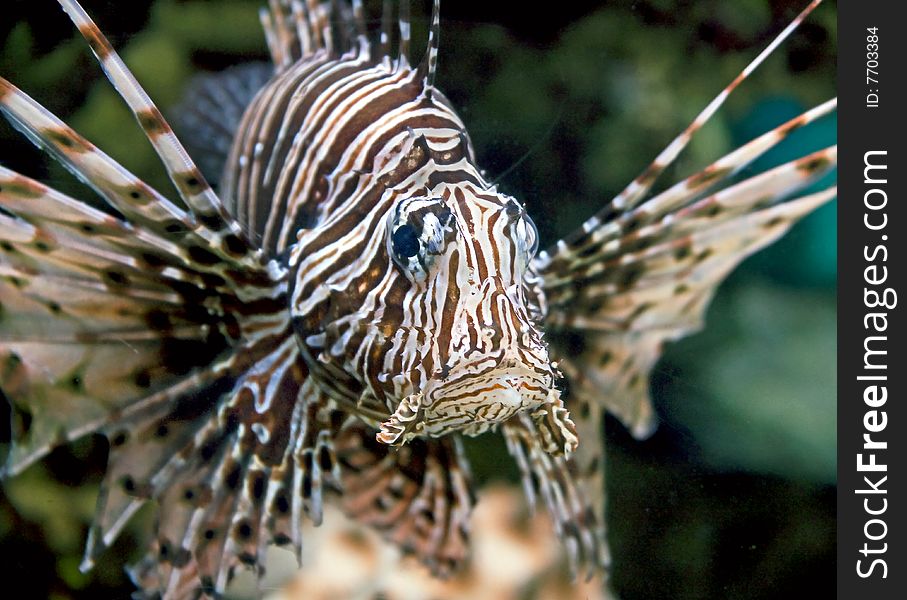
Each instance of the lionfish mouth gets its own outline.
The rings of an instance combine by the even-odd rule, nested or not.
[[[559,402],[558,398],[552,398],[554,376],[550,373],[542,373],[521,365],[511,365],[505,368],[498,368],[484,374],[460,377],[455,372],[443,378],[439,377],[431,379],[423,390],[404,398],[393,415],[383,423],[376,437],[380,442],[388,444],[403,444],[416,437],[438,437],[455,432],[473,436],[483,433],[523,412],[538,410],[547,403]]]

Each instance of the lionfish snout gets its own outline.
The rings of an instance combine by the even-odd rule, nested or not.
[[[506,376],[497,375],[483,379],[485,386],[459,390],[456,395],[449,386],[444,386],[438,400],[432,405],[421,392],[405,397],[393,415],[382,423],[376,437],[377,441],[390,445],[401,445],[417,437],[437,437],[456,432],[474,436],[494,428],[510,420],[521,420],[525,427],[528,423],[538,434],[541,448],[553,455],[570,454],[577,449],[579,441],[575,426],[556,389],[552,388],[537,392],[542,387],[527,380],[514,379]]]
[[[465,362],[450,370],[445,369],[434,374],[420,391],[404,398],[394,415],[383,423],[377,439],[386,444],[403,444],[415,437],[438,437],[454,432],[475,436],[495,427],[521,413],[534,414],[539,411],[544,412],[548,404],[561,404],[554,384],[555,376],[551,366],[541,369],[527,365],[514,358],[503,358],[499,356],[486,356]]]
[[[402,444],[416,437],[438,437],[454,432],[475,436],[522,415],[533,419],[550,442],[548,450],[555,453],[572,451],[576,446],[576,436],[556,386],[559,375],[540,333],[528,315],[523,296],[517,286],[505,286],[499,277],[491,277],[469,290],[457,313],[451,339],[449,359],[428,378],[418,391],[403,398],[394,414],[382,424],[376,439],[386,444]]]
[[[508,419],[517,412],[537,408],[546,402],[554,382],[554,374],[549,364],[537,365],[527,364],[509,352],[501,356],[488,356],[468,361],[444,373],[439,373],[429,381],[424,392],[425,402],[437,416],[431,429],[440,431],[446,428],[454,428],[473,435],[481,433],[490,426]]]

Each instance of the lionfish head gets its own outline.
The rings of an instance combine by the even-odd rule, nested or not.
[[[465,183],[439,186],[430,194],[399,198],[388,215],[384,234],[387,257],[409,288],[397,334],[403,354],[409,354],[408,378],[398,377],[404,385],[393,391],[405,394],[398,417],[410,417],[411,421],[387,424],[379,438],[390,444],[419,434],[434,436],[454,431],[475,435],[520,413],[544,412],[547,406],[559,404],[555,371],[538,325],[542,298],[529,267],[537,248],[537,232],[530,217],[515,199]]]
[[[361,415],[371,406],[380,406],[384,411],[373,411],[373,423],[379,426],[378,441],[398,445],[417,437],[436,437],[455,432],[476,436],[510,419],[532,419],[543,433],[550,452],[570,452],[578,441],[556,385],[559,375],[538,325],[543,315],[544,298],[531,262],[537,250],[538,235],[534,224],[519,202],[484,183],[477,173],[465,177],[439,176],[430,161],[424,174],[416,172],[396,186],[388,186],[382,197],[380,217],[365,216],[356,224],[361,234],[346,236],[347,246],[360,248],[359,266],[346,265],[327,287],[330,296],[306,334],[315,329],[324,334],[306,337],[317,346],[311,353],[331,381],[327,387],[352,389]],[[306,259],[301,257],[297,273],[306,278]],[[345,377],[355,381],[355,386],[339,384]],[[352,255],[338,252],[341,261]]]

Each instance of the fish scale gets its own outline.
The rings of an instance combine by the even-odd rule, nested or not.
[[[155,499],[161,508],[147,555],[130,573],[145,594],[220,596],[240,564],[263,572],[262,553],[268,543],[291,545],[300,556],[302,519],[321,522],[323,501],[334,502],[442,575],[466,560],[473,486],[460,438],[492,430],[503,434],[531,502],[540,499],[552,514],[574,571],[606,571],[611,560],[604,529],[602,414],[609,410],[641,437],[654,427],[646,382],[664,344],[697,330],[716,287],[742,259],[780,237],[795,221],[835,196],[835,187],[804,195],[801,190],[837,164],[834,146],[738,181],[735,174],[795,131],[835,109],[832,100],[763,135],[664,192],[650,195],[653,184],[732,92],[820,3],[815,0],[633,181],[576,231],[539,253],[537,231],[522,203],[500,191],[482,174],[463,121],[435,85],[441,4],[433,1],[427,48],[421,60],[410,61],[410,3],[385,2],[378,44],[370,42],[361,3],[272,0],[260,13],[275,72],[252,98],[255,85],[233,87],[249,105],[238,124],[216,193],[105,37],[75,0],[59,0],[153,145],[180,198],[176,203],[141,181],[5,80],[0,78],[0,108],[11,122],[98,192],[117,215],[104,213],[4,168],[0,173],[1,216],[0,386],[23,418],[4,475],[13,476],[60,444],[95,431],[108,437],[112,448],[83,567],[89,569],[141,505]],[[570,336],[583,338],[582,349],[573,352]],[[120,343],[135,353],[124,360]]]

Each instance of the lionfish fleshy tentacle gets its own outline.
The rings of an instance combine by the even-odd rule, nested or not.
[[[247,241],[238,222],[227,212],[214,192],[172,131],[167,122],[92,20],[75,0],[58,0],[88,43],[109,79],[135,116],[144,132],[159,156],[171,180],[191,212],[198,230],[206,232],[211,250],[222,259],[252,267],[259,265],[261,252]]]

